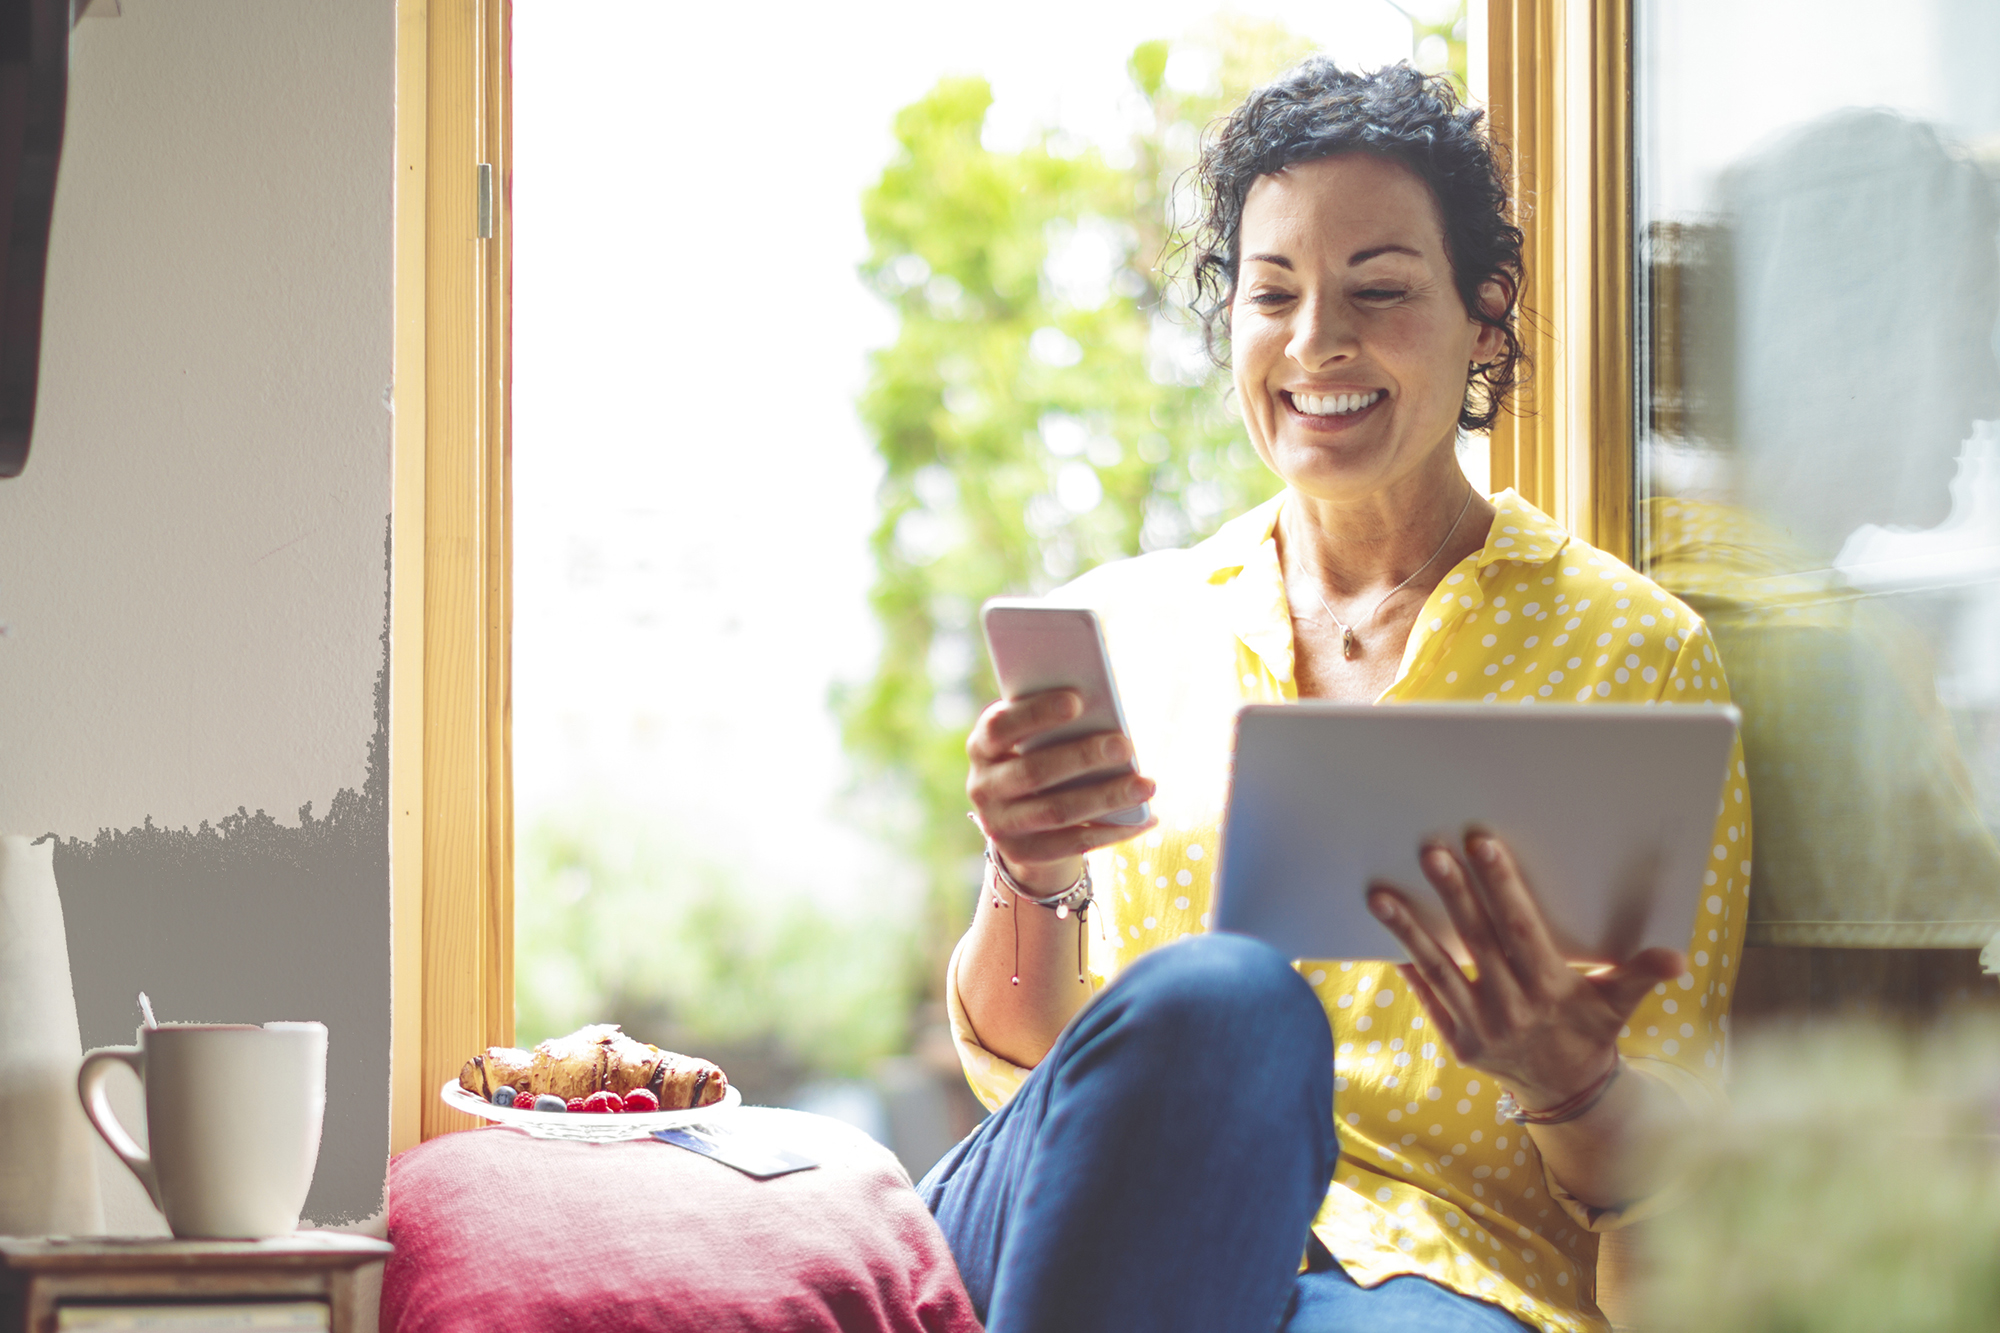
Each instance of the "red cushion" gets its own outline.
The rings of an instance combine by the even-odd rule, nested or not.
[[[381,1328],[402,1333],[465,1333],[540,1329],[758,1331],[870,1330],[977,1333],[979,1325],[941,1234],[892,1154],[843,1124],[803,1113],[746,1108],[737,1112],[825,1161],[818,1168],[760,1181],[690,1151],[650,1140],[596,1146],[534,1139],[516,1130],[484,1129],[445,1135],[394,1158],[389,1173],[388,1236],[397,1248],[385,1271]]]

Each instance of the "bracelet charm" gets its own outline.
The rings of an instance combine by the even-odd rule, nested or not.
[[[996,885],[1004,886],[1014,899],[1053,910],[1058,920],[1067,919],[1073,910],[1081,926],[1094,902],[1094,891],[1087,857],[1077,881],[1068,888],[1049,895],[1038,896],[1031,893],[1008,872],[989,837],[985,850],[985,859]],[[1077,974],[1078,984],[1086,984],[1083,931],[1079,927]],[[1014,919],[1015,963],[1011,984],[1019,986],[1019,916]],[[996,908],[1011,908],[1014,904],[1003,902],[996,888],[992,901]]]

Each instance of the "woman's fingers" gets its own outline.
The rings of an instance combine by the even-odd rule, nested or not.
[[[1027,751],[1021,747],[1077,716],[1081,700],[1074,690],[1057,690],[991,705],[976,722],[967,739],[968,766],[967,789],[976,823],[1007,865],[1034,891],[1070,883],[1076,872],[1076,858],[1093,849],[1129,838],[1154,826],[1154,820],[1138,826],[1100,822],[1152,799],[1156,784],[1130,771],[1131,742],[1119,733],[1101,733]]]
[[[1129,770],[1133,751],[1128,738],[1117,732],[1102,733],[1022,752],[1020,745],[1075,717],[1079,699],[1074,691],[1059,690],[993,705],[984,713],[968,738],[969,771],[966,790],[983,829],[992,837],[1049,832],[1090,824],[1151,799],[1155,784]],[[1118,839],[1114,836],[1089,839],[1091,847]],[[1114,833],[1130,836],[1131,826],[1114,826]],[[1098,772],[1104,775],[1097,781],[1081,781]]]
[[[1624,963],[1586,977],[1622,1024],[1655,986],[1677,980],[1686,972],[1686,959],[1680,952],[1666,948],[1651,948],[1640,952]]]
[[[993,807],[1036,794],[1079,777],[1129,763],[1132,753],[1129,740],[1118,732],[1104,732],[1022,753],[1020,745],[1075,717],[1080,702],[1074,690],[1055,690],[1014,701],[1001,701],[986,709],[968,736],[967,749],[971,764],[966,788],[976,807],[989,816]]]
[[[1128,769],[1133,755],[1129,740],[1121,734],[1110,731],[1011,756],[982,766],[976,763],[970,783],[978,784],[988,796],[1004,801],[1029,797],[1095,772],[1114,777],[1114,770]],[[982,793],[968,790],[976,796]]]
[[[1047,831],[1081,825],[1093,825],[1107,817],[1151,800],[1156,788],[1152,780],[1128,773],[1113,775],[1094,783],[978,807],[983,821],[993,835]],[[1125,828],[1128,837],[1131,827],[1120,825],[1113,828]]]
[[[1669,948],[1647,950],[1619,966],[1586,976],[1571,970],[1556,948],[1540,908],[1506,846],[1488,834],[1468,835],[1463,861],[1451,847],[1424,847],[1419,861],[1471,957],[1472,969],[1462,968],[1412,910],[1407,894],[1383,884],[1369,889],[1368,906],[1401,943],[1412,961],[1399,970],[1460,1062],[1492,1071],[1519,1095],[1532,1094],[1552,1105],[1599,1073],[1615,1034],[1652,988],[1685,976],[1685,958]]]
[[[1412,960],[1409,966],[1423,983],[1434,1018],[1450,1023],[1454,1036],[1473,1022],[1477,1003],[1469,981],[1453,959],[1416,918],[1402,892],[1392,885],[1378,884],[1369,888],[1367,902],[1371,911],[1397,939]]]
[[[1436,994],[1413,963],[1396,964],[1396,970],[1423,1006],[1441,1040],[1452,1052],[1454,1056],[1462,1060],[1469,1054],[1461,1045],[1459,1020]]]
[[[1482,896],[1472,888],[1470,874],[1453,849],[1442,844],[1431,844],[1420,851],[1420,865],[1443,905],[1448,916],[1477,969],[1481,992],[1504,1002],[1519,990],[1510,962],[1498,942]]]
[[[1473,891],[1479,895],[1496,942],[1524,986],[1540,993],[1559,992],[1568,969],[1547,930],[1545,918],[1510,851],[1498,837],[1476,830],[1466,835],[1465,844]]]
[[[1015,700],[1001,700],[989,706],[976,721],[968,736],[967,747],[969,757],[976,761],[996,762],[1005,758],[1023,741],[1077,717],[1082,707],[1081,697],[1076,691],[1064,689],[1047,691]]]

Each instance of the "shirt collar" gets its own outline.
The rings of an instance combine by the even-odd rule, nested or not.
[[[1204,555],[1203,570],[1208,582],[1222,591],[1228,623],[1238,638],[1260,659],[1288,696],[1295,697],[1292,627],[1278,560],[1275,526],[1287,491],[1225,524],[1194,550]]]
[[[1519,495],[1513,488],[1508,488],[1490,497],[1496,512],[1477,562],[1481,569],[1500,562],[1539,563],[1551,558],[1569,542],[1571,535],[1552,518]],[[1277,570],[1275,528],[1287,492],[1281,493],[1225,524],[1196,548],[1204,557],[1205,573],[1210,584],[1221,584],[1254,565]]]
[[[1478,567],[1482,569],[1506,561],[1528,564],[1539,564],[1554,557],[1572,538],[1554,519],[1527,501],[1510,487],[1491,497],[1496,513],[1485,544],[1478,556]]]
[[[1225,524],[1194,550],[1201,554],[1208,583],[1226,589],[1230,624],[1239,639],[1262,661],[1289,695],[1295,695],[1293,634],[1276,544],[1276,525],[1287,491]],[[1569,532],[1510,488],[1490,497],[1496,512],[1485,543],[1475,559],[1480,572],[1504,562],[1539,564],[1551,559],[1571,541]],[[1406,670],[1426,632],[1431,611],[1427,608],[1414,632],[1403,664]],[[1483,601],[1483,589],[1474,587],[1450,590],[1476,606]]]

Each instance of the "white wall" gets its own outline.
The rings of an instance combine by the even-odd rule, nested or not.
[[[390,508],[394,0],[384,0],[123,0],[121,17],[82,21],[73,40],[69,118],[53,229],[37,434],[25,475],[0,487],[0,829],[62,835],[58,864],[86,1045],[131,1040],[133,991],[148,989],[163,1019],[323,1018],[334,1031],[329,1124],[309,1216],[332,1222],[376,1211],[387,1144],[389,906],[385,826],[369,798],[370,749],[387,722],[374,693],[384,662],[386,524]],[[277,820],[214,838],[168,836],[241,809]],[[333,826],[323,821],[341,789],[356,793]],[[317,823],[300,831],[299,808],[311,801]]]

